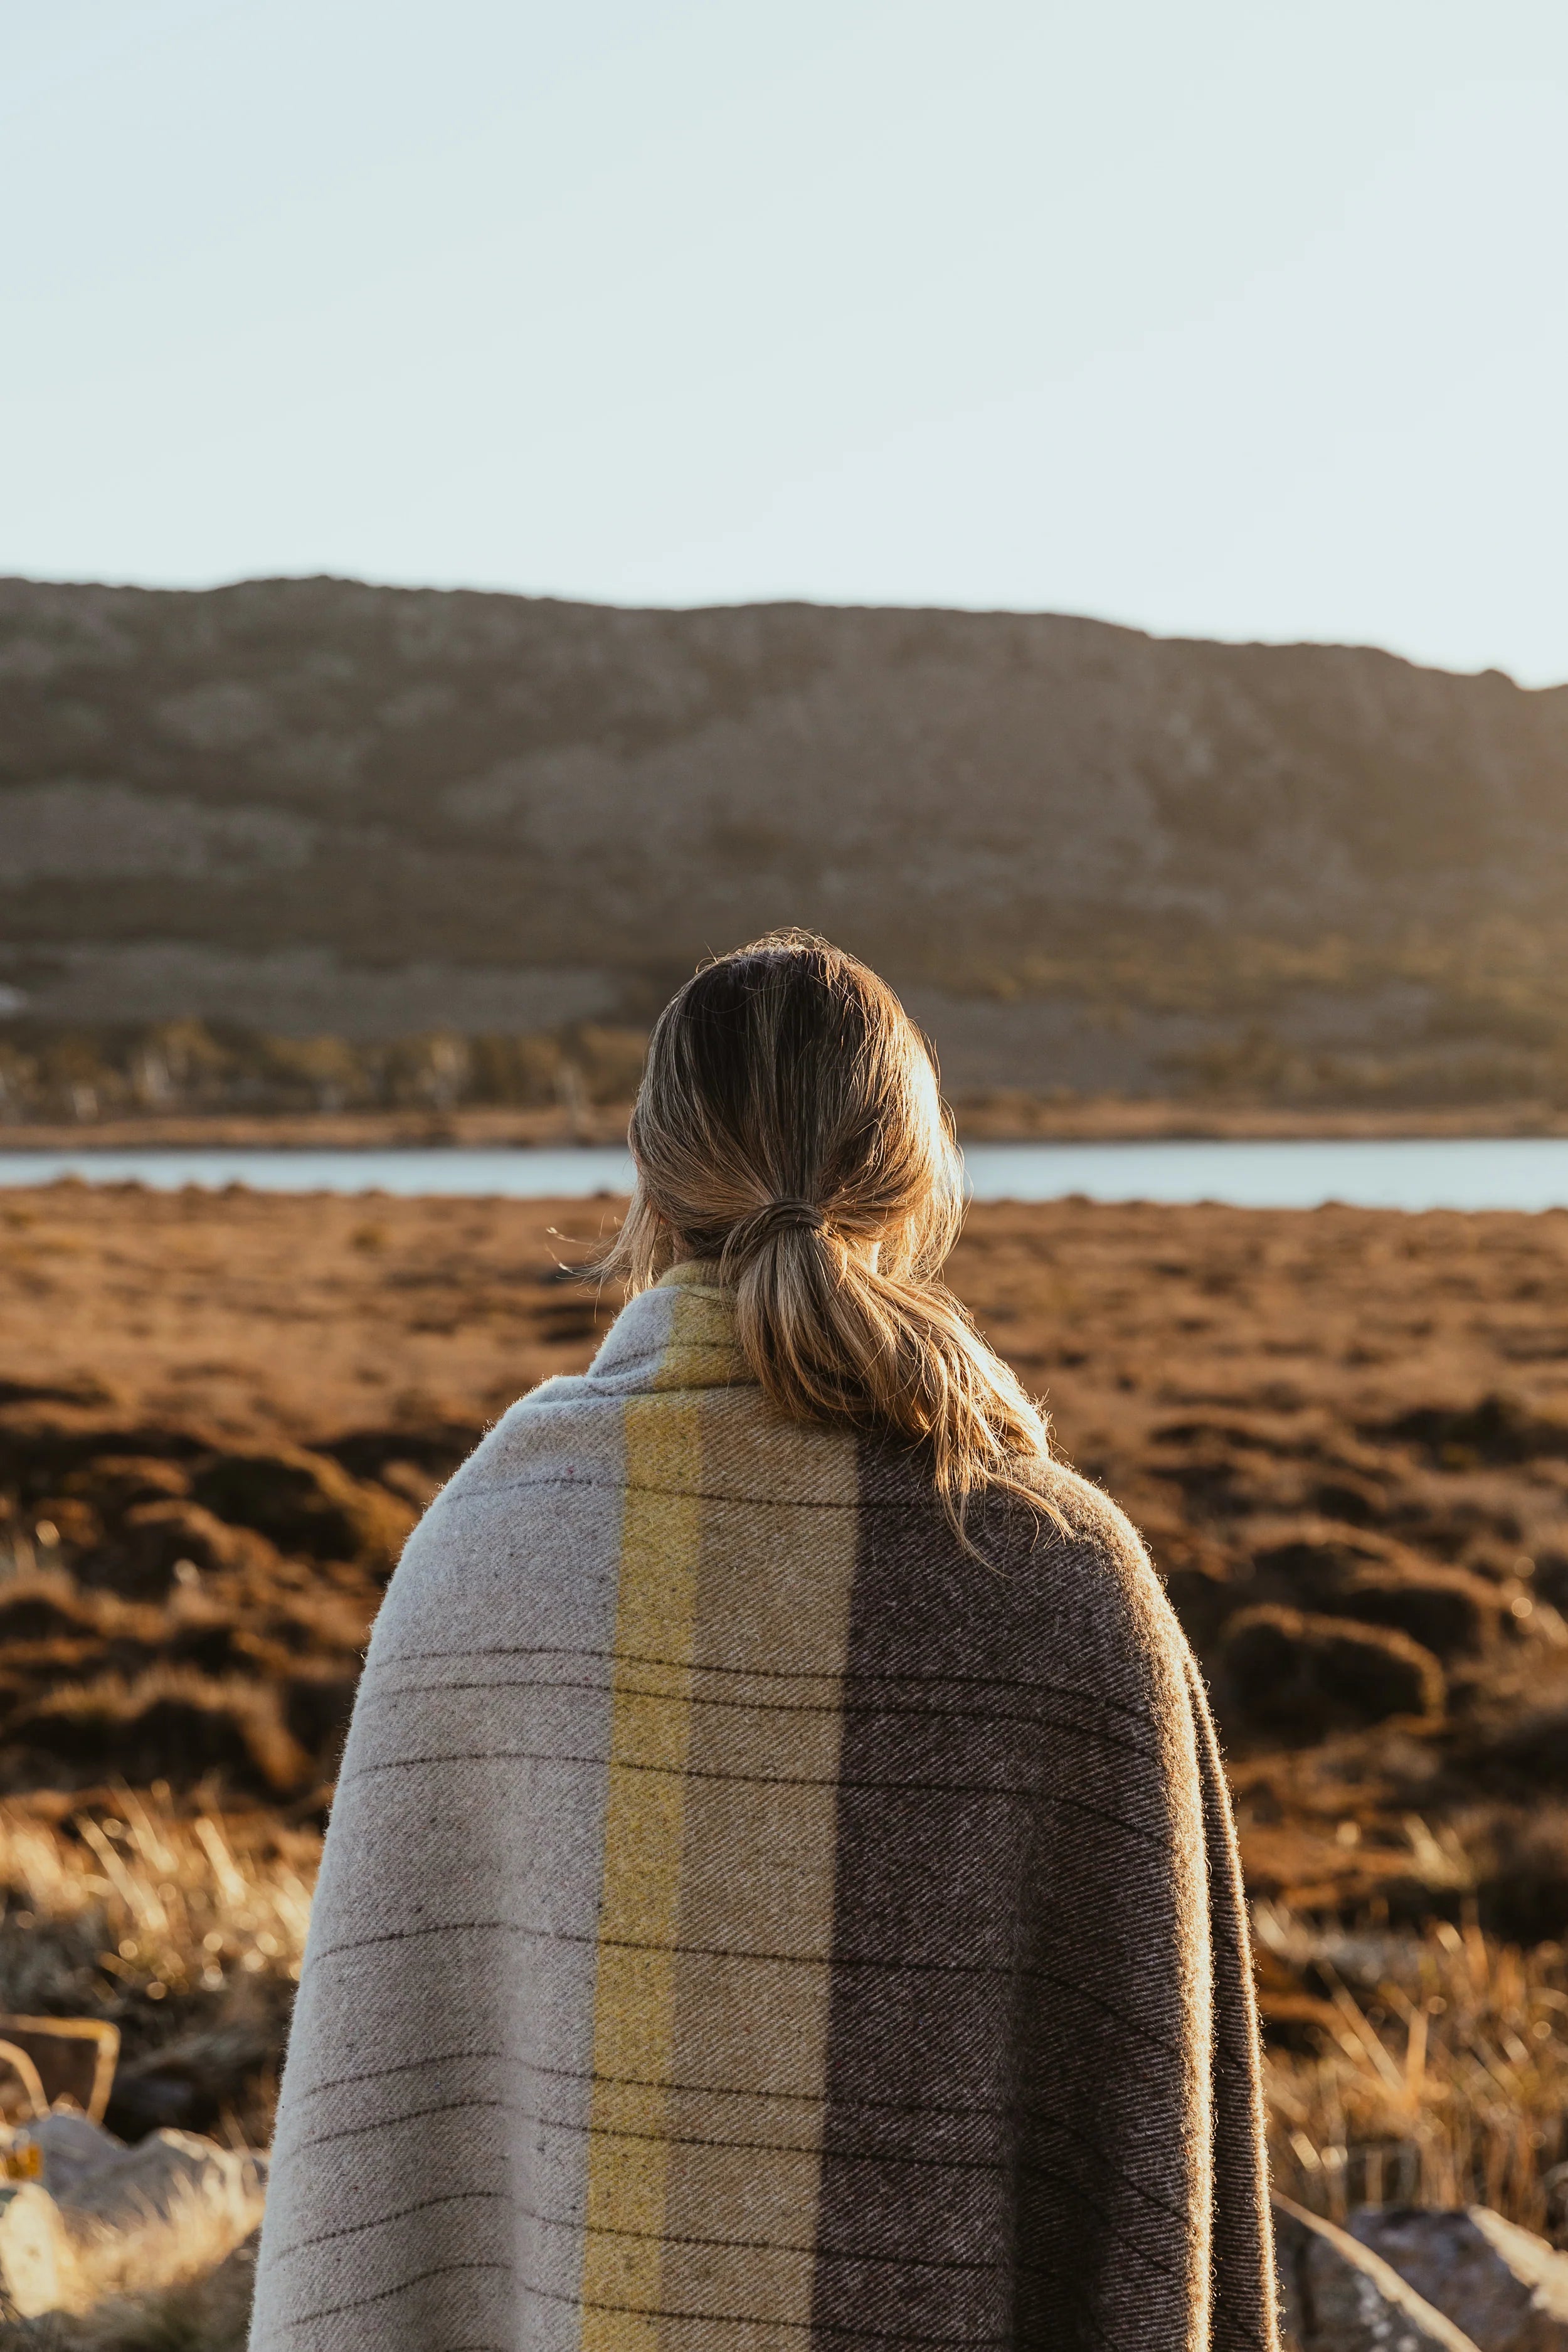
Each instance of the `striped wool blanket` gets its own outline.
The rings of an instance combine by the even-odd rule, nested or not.
[[[1275,2344],[1254,2012],[1233,1835],[1206,1706],[1185,1643],[1130,1527],[1100,1493],[1062,1470],[1047,1477],[1067,1532],[1011,1502],[975,1516],[985,1565],[957,1547],[916,1454],[779,1417],[748,1378],[712,1272],[686,1266],[626,1308],[587,1375],[551,1381],[509,1412],[430,1508],[397,1570],[375,1630],[341,1775],[287,2065],[251,2341],[259,2352],[874,2352],[934,2347],[1168,2352]]]

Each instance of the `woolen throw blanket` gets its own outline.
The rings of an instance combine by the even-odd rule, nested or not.
[[[1061,1469],[1043,1480],[1069,1532],[1013,1501],[991,1499],[973,1517],[984,1563],[959,1549],[919,1452],[782,1418],[749,1378],[711,1269],[683,1267],[626,1308],[586,1375],[552,1380],[509,1412],[436,1501],[409,1544],[376,1625],[338,1786],[283,2087],[252,2339],[258,2352],[875,2352],[938,2346],[1160,2352],[1276,2345],[1255,2023],[1233,1831],[1205,1702],[1185,1643],[1131,1529],[1104,1495]]]

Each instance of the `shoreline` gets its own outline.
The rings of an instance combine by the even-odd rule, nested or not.
[[[1531,1101],[1426,1108],[1303,1107],[1213,1100],[1105,1097],[1049,1101],[1008,1094],[958,1103],[953,1111],[960,1142],[1029,1143],[1125,1141],[1504,1139],[1568,1137],[1568,1108]],[[151,1114],[87,1122],[0,1124],[0,1152],[172,1150],[341,1150],[605,1147],[624,1144],[630,1104],[530,1109],[469,1107],[445,1112],[409,1109],[286,1113]]]

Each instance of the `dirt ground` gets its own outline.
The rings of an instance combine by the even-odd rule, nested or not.
[[[1419,1716],[1427,1753],[1448,1755],[1462,1724],[1568,1696],[1568,1216],[1247,1211],[1068,1203],[975,1208],[951,1271],[982,1328],[1048,1404],[1065,1454],[1121,1499],[1140,1524],[1214,1679],[1245,1791],[1284,1732],[1295,1757],[1331,1736]],[[543,1376],[585,1363],[614,1307],[574,1277],[615,1224],[615,1201],[509,1202],[153,1192],[67,1183],[0,1196],[0,1523],[18,1569],[69,1580],[80,1606],[193,1611],[270,1584],[369,1607],[413,1510],[493,1417]],[[42,1698],[10,1633],[0,1669]],[[1284,1624],[1289,1609],[1356,1639]],[[29,1769],[0,1734],[13,1787]]]
[[[1533,1944],[1568,1930],[1568,1212],[1533,1217],[1065,1203],[974,1208],[952,1276],[984,1331],[1049,1406],[1061,1451],[1120,1498],[1141,1527],[1209,1675],[1226,1742],[1252,1896],[1285,1914],[1414,1931],[1445,1921]],[[321,1826],[366,1632],[399,1545],[422,1504],[504,1406],[543,1376],[584,1364],[614,1307],[574,1277],[612,1229],[618,1204],[154,1192],[68,1183],[0,1194],[0,1789],[14,1819],[68,1823],[138,1791],[167,1818],[222,1815],[238,1840],[310,1838]],[[1265,2003],[1279,2035],[1322,2023],[1324,1984],[1267,1949],[1261,1948]]]

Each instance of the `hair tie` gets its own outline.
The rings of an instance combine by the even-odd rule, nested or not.
[[[737,1221],[726,1237],[722,1253],[726,1257],[747,1256],[783,1233],[796,1231],[822,1232],[827,1222],[822,1211],[815,1204],[800,1197],[782,1196],[763,1203]]]
[[[826,1223],[822,1210],[805,1199],[784,1196],[768,1203],[764,1213],[774,1225],[787,1229],[800,1228],[816,1231],[822,1230]]]

